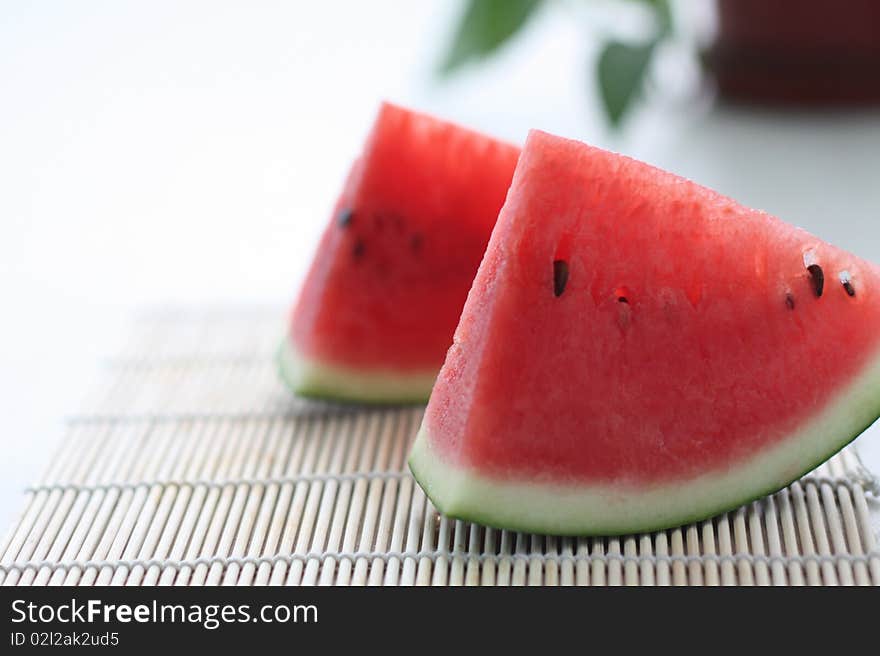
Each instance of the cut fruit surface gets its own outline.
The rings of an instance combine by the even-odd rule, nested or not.
[[[619,155],[540,132],[531,132],[436,385],[410,459],[411,469],[439,509],[453,516],[474,519],[499,527],[568,534],[611,534],[662,528],[709,517],[782,487],[828,458],[873,422],[880,413],[880,279],[876,266],[783,222],[674,175]]]
[[[467,129],[386,103],[382,107],[360,158],[355,163],[329,221],[292,314],[287,342],[282,351],[301,363],[294,367],[278,356],[282,375],[296,392],[350,400],[376,402],[406,399],[424,401],[445,355],[469,289],[507,191],[520,149]]]

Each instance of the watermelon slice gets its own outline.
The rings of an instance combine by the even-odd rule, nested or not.
[[[461,127],[386,103],[382,106],[361,157],[355,162],[331,217],[291,317],[289,334],[278,353],[281,375],[296,392],[305,395],[368,402],[426,401],[448,348],[466,297],[508,189],[520,149]]]
[[[823,462],[871,424],[880,415],[880,272],[877,267],[783,222],[674,175],[628,158],[540,132],[530,133],[507,198],[475,280],[410,457],[410,468],[436,506],[444,513],[498,527],[561,534],[617,534],[665,528],[708,517],[777,490]]]

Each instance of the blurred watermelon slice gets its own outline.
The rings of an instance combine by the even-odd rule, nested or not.
[[[462,308],[508,188],[520,149],[448,122],[386,103],[382,106],[362,154],[354,164],[328,224],[291,317],[289,334],[279,352],[280,373],[294,391],[304,395],[365,402],[426,401],[449,344]]]

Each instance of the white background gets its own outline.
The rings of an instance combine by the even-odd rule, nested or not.
[[[678,58],[690,45],[668,49],[657,73],[661,82],[621,135],[610,134],[598,110],[590,67],[598,32],[640,29],[640,15],[600,3],[558,2],[539,15],[523,37],[495,61],[443,84],[432,73],[460,4],[448,1],[212,2],[38,2],[7,0],[0,6],[0,411],[0,531],[6,526],[20,500],[19,489],[38,475],[60,433],[61,417],[74,408],[100,356],[113,353],[134,307],[163,303],[288,303],[293,296],[349,161],[356,153],[379,100],[385,98],[450,117],[517,142],[534,126],[626,152],[705,183],[750,205],[769,210],[863,256],[880,261],[880,113],[794,114],[714,107],[691,91],[692,68]],[[712,26],[704,2],[682,2],[680,17],[688,31]],[[869,433],[862,441],[873,463],[880,464],[880,446]]]

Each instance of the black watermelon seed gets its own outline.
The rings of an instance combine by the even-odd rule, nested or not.
[[[626,296],[619,296],[617,299],[618,302],[628,304],[629,302]]]
[[[353,210],[349,208],[343,208],[338,212],[337,217],[337,222],[340,227],[344,228],[351,224],[354,214]]]
[[[843,271],[839,274],[839,278],[842,285],[847,294],[851,297],[855,296],[855,290],[853,285],[851,279],[850,275],[848,271]]]
[[[785,299],[785,303],[788,308],[792,310],[794,309],[795,305],[795,301],[793,295],[790,293],[786,293]]]
[[[355,259],[359,259],[364,255],[365,251],[365,245],[362,239],[357,239],[353,247],[352,253]]]
[[[824,274],[822,268],[817,264],[810,264],[807,268],[812,280],[815,292],[817,297],[821,297],[824,289]]]
[[[418,233],[411,236],[410,241],[410,247],[412,251],[417,253],[421,251],[423,240],[422,236]]]
[[[553,262],[554,280],[554,294],[557,298],[561,296],[565,289],[569,275],[569,268],[567,262],[563,260],[556,260]]]

